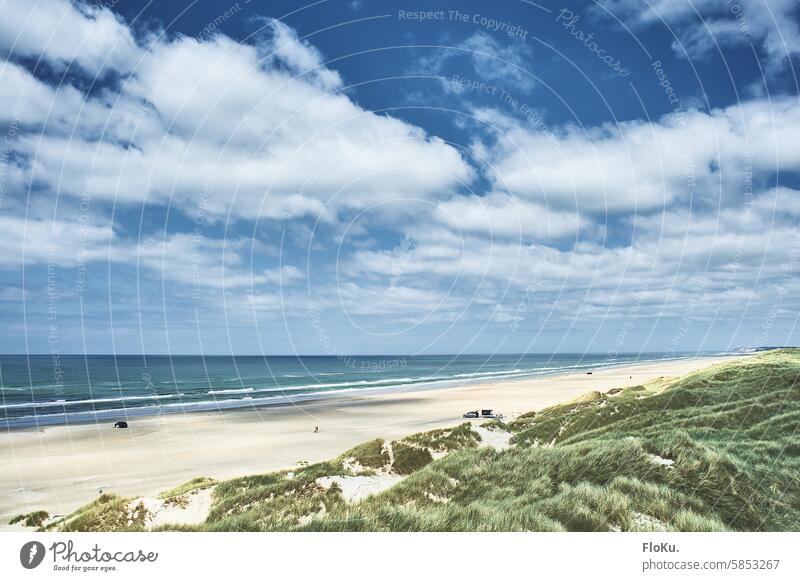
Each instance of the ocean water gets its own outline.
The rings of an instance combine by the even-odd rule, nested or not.
[[[0,355],[0,429],[7,428],[117,420],[136,416],[273,405],[285,405],[314,399],[396,390],[429,389],[489,380],[497,381],[589,370],[609,366],[716,354],[669,354],[647,353],[643,354],[620,354],[613,361],[603,354],[569,354],[398,356],[349,357],[209,356],[100,356]]]

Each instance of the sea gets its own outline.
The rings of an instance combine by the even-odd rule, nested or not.
[[[606,354],[553,354],[491,355],[359,356],[266,356],[0,355],[0,429],[122,420],[139,416],[293,404],[311,400],[394,391],[443,388],[477,382],[518,380],[532,377],[591,371],[607,367],[695,357],[716,356],[721,353],[640,353],[618,354],[612,359]]]

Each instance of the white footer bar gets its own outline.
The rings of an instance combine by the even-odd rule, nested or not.
[[[322,581],[464,579],[510,578],[516,581],[540,579],[692,579],[800,579],[800,533],[576,533],[556,534],[524,533],[349,533],[345,534],[275,533],[119,533],[45,534],[0,532],[0,579],[80,578],[129,579],[216,579],[222,581],[247,579],[312,579]]]

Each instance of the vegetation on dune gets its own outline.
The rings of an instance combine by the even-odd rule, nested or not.
[[[21,523],[25,526],[30,527],[40,527],[49,516],[48,511],[40,510],[25,514],[21,514],[14,517],[9,521],[10,525]]]
[[[477,447],[480,443],[480,438],[475,431],[473,431],[470,423],[464,423],[454,428],[442,429],[433,430],[410,436],[399,442],[422,448],[426,448],[432,452],[437,453],[449,453],[464,448],[472,448]]]
[[[219,484],[215,489],[214,502],[203,530],[221,530],[225,531],[258,530],[273,531],[290,529],[299,526],[312,517],[330,512],[344,504],[338,488],[334,486],[326,489],[318,484],[320,465],[312,465],[294,474],[283,472],[231,480]]]
[[[213,478],[205,477],[196,477],[187,482],[180,485],[167,491],[162,492],[158,497],[162,499],[169,499],[177,497],[181,497],[192,491],[204,489],[214,485],[216,482]]]
[[[392,466],[395,472],[401,475],[408,475],[422,468],[434,460],[432,455],[426,448],[418,447],[400,442],[396,442],[393,446],[394,460]]]
[[[421,469],[434,461],[434,457],[440,457],[464,448],[477,448],[480,443],[480,436],[473,430],[470,423],[464,423],[453,428],[437,429],[412,435],[397,441],[393,441],[390,445],[393,457],[391,468],[394,472],[400,475],[409,475]]]
[[[501,420],[497,419],[493,419],[488,421],[481,424],[481,427],[491,430],[500,430],[505,431],[509,430],[508,424]]]
[[[130,500],[110,493],[103,493],[95,500],[63,518],[48,525],[44,530],[55,530],[63,532],[78,532],[93,531],[97,532],[118,531],[143,531],[148,514],[146,509],[141,502],[134,506],[130,506]]]
[[[383,439],[378,438],[364,443],[346,452],[337,459],[343,465],[349,465],[355,467],[361,467],[369,469],[381,469],[390,462],[390,455]]]
[[[189,527],[162,527],[174,530],[434,531],[647,531],[800,530],[800,441],[796,435],[800,419],[800,350],[784,349],[712,367],[680,379],[662,378],[646,385],[589,394],[557,406],[520,416],[507,423],[491,422],[483,427],[513,432],[512,447],[502,451],[480,446],[480,439],[469,424],[418,434],[390,443],[374,439],[331,461],[269,474],[228,480],[215,485],[211,511],[205,523]],[[134,530],[142,526],[127,504],[122,511],[117,497],[102,498],[62,520],[61,530]],[[357,473],[400,480],[388,489],[356,503],[345,502],[338,484],[321,484],[328,477],[353,478]]]

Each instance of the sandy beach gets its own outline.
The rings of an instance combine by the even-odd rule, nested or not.
[[[377,437],[390,439],[430,429],[463,423],[462,412],[489,407],[502,412],[508,418],[573,398],[587,392],[641,384],[662,376],[680,376],[730,359],[719,357],[653,363],[597,370],[590,374],[577,374],[409,392],[362,395],[289,406],[230,411],[134,418],[128,430],[112,430],[110,423],[0,432],[0,527],[5,527],[11,516],[43,508],[53,515],[67,513],[97,497],[101,490],[127,496],[152,495],[200,475],[221,479],[290,467],[300,461],[314,462],[332,457],[359,443]]]

